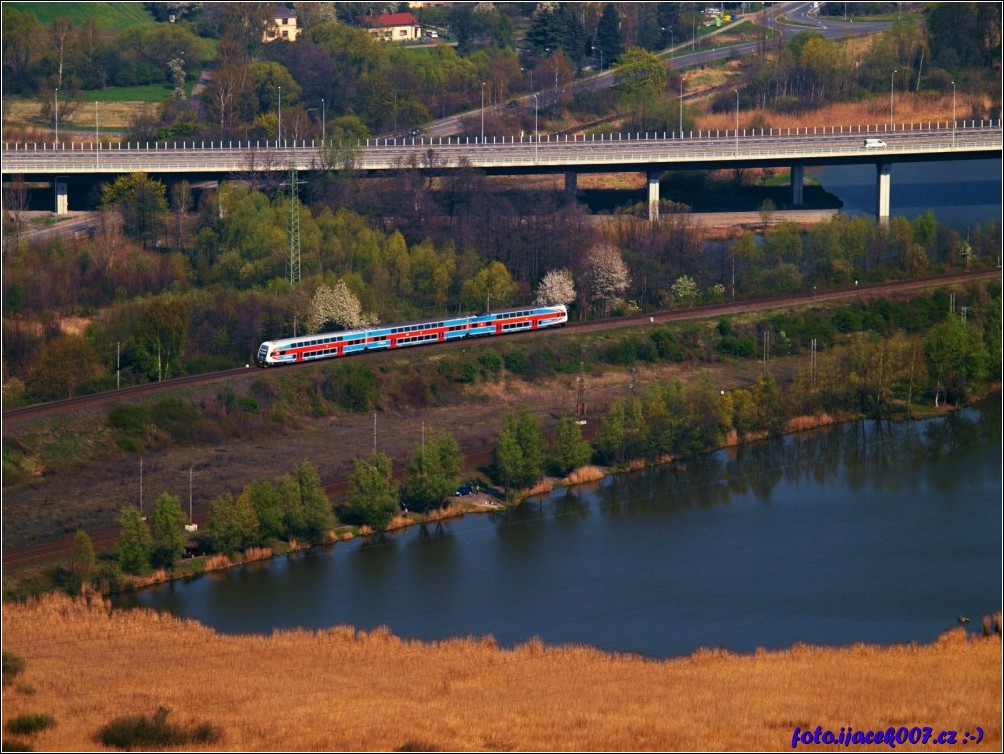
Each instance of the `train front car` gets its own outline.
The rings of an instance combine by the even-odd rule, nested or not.
[[[272,343],[268,342],[263,342],[259,348],[255,360],[256,365],[261,368],[265,368],[271,365],[268,360],[269,353],[272,349]]]
[[[546,315],[538,319],[538,328],[556,326],[562,326],[566,324],[568,320],[566,305],[555,305],[538,309],[535,313],[540,313]]]
[[[255,362],[258,367],[265,368],[295,363],[296,359],[295,353],[288,353],[285,355],[281,355],[285,341],[266,341],[261,344],[256,355]]]

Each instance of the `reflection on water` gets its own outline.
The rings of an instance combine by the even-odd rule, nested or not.
[[[941,222],[962,231],[968,226],[994,220],[1000,222],[1002,215],[1002,201],[1001,158],[920,163],[894,163],[891,174],[890,209],[892,215],[913,218],[931,210]],[[840,198],[845,213],[875,215],[877,203],[877,181],[875,165],[835,165],[811,169],[826,190]]]
[[[977,616],[1001,608],[1001,422],[999,396],[984,405],[929,421],[900,423],[863,421],[821,429],[732,449],[547,495],[505,512],[455,519],[149,590],[122,602],[152,606],[195,618],[226,632],[269,632],[276,627],[388,626],[397,634],[424,638],[492,634],[504,645],[539,636],[550,642],[577,642],[658,656],[685,653],[710,644],[742,651],[803,641],[820,643],[928,641],[953,625],[958,614]]]

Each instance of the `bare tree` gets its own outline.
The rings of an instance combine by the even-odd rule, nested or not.
[[[74,40],[74,27],[71,19],[64,16],[54,18],[49,27],[49,31],[56,58],[57,68],[55,86],[61,89],[63,85],[64,66],[67,57],[70,53],[69,47]]]
[[[122,228],[123,222],[121,214],[117,211],[112,209],[105,209],[98,215],[98,223],[95,230],[94,242],[92,250],[92,261],[107,279],[114,268],[121,262],[127,259],[130,243],[124,234]]]
[[[28,218],[28,192],[22,176],[16,174],[3,190],[3,227],[4,235],[16,245],[20,242],[27,226]]]
[[[191,185],[188,181],[181,181],[173,185],[171,192],[171,204],[175,216],[174,220],[175,250],[184,249],[187,244],[187,215],[193,204]]]

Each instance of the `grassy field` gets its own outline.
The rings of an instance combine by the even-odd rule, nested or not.
[[[99,105],[99,126],[102,131],[109,130],[120,131],[129,127],[132,118],[138,114],[145,112],[156,114],[158,103],[143,101],[108,101]],[[35,122],[42,106],[36,101],[10,98],[4,104],[4,126],[38,126]],[[65,129],[75,129],[93,132],[94,118],[93,98],[90,102],[82,102],[70,120],[61,124],[61,132]]]
[[[101,131],[120,131],[128,127],[135,116],[146,113],[155,113],[157,106],[172,97],[173,87],[160,84],[151,84],[142,86],[118,87],[79,91],[74,98],[74,113],[62,127],[92,132],[95,114],[94,103],[98,102],[98,120]],[[4,126],[38,126],[36,120],[41,110],[41,105],[37,100],[18,97],[7,97],[3,104]],[[190,97],[196,81],[191,80],[185,83],[185,94]],[[61,109],[67,105],[61,99]]]
[[[22,11],[33,13],[40,23],[48,25],[57,17],[69,17],[77,26],[88,20],[93,20],[98,27],[118,30],[141,24],[155,22],[152,14],[145,8],[143,3],[130,2],[10,2],[3,4]]]
[[[794,729],[869,730],[921,726],[958,731],[960,749],[964,732],[985,731],[981,744],[967,743],[965,750],[1001,750],[1001,640],[968,636],[958,628],[928,646],[822,648],[802,645],[786,650],[737,655],[718,650],[700,650],[689,657],[661,660],[606,654],[587,647],[549,647],[536,640],[514,649],[499,649],[490,637],[424,643],[399,639],[382,628],[364,633],[345,626],[317,632],[290,629],[267,636],[223,636],[195,622],[145,611],[113,612],[105,605],[52,596],[39,603],[4,606],[3,648],[24,660],[24,670],[4,689],[3,722],[50,714],[55,724],[19,738],[5,733],[5,750],[13,739],[39,750],[104,750],[94,739],[101,726],[126,715],[154,716],[162,707],[180,727],[211,726],[220,735],[214,744],[195,744],[191,750],[790,750]]]

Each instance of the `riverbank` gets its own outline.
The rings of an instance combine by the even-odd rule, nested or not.
[[[613,466],[590,465],[574,470],[563,478],[545,476],[529,488],[512,491],[508,496],[485,481],[482,489],[476,494],[449,498],[445,506],[422,513],[404,510],[394,517],[383,532],[377,532],[367,526],[342,525],[331,531],[319,542],[312,545],[297,542],[279,543],[274,548],[256,547],[234,557],[212,554],[183,560],[174,572],[159,570],[145,576],[125,576],[121,584],[112,592],[130,592],[176,580],[186,580],[208,573],[305,551],[314,547],[329,548],[358,537],[376,537],[374,544],[385,534],[477,513],[498,513],[520,505],[529,499],[545,496],[557,489],[574,490],[577,486],[594,484],[611,475],[622,475],[657,466],[671,466],[677,471],[686,471],[687,466],[722,449],[750,445],[767,439],[767,432],[754,433],[741,437],[732,429],[719,446],[698,454],[668,454],[654,460],[635,459]],[[858,420],[860,416],[822,413],[815,415],[794,417],[788,421],[784,434],[791,434]],[[922,419],[946,414],[959,407],[942,407],[913,418]],[[109,592],[109,584],[97,584],[103,592]]]
[[[974,637],[957,628],[928,645],[821,647],[804,645],[740,655],[718,650],[701,650],[687,657],[656,661],[577,646],[547,646],[536,639],[513,649],[500,649],[489,636],[429,642],[404,640],[382,629],[365,632],[346,627],[317,631],[278,631],[270,636],[224,636],[198,623],[144,610],[118,611],[101,602],[50,596],[40,601],[4,607],[4,651],[18,656],[25,668],[4,691],[3,724],[27,714],[50,715],[55,725],[16,739],[39,750],[104,750],[94,739],[100,727],[124,716],[154,717],[161,708],[168,721],[182,727],[210,726],[219,736],[214,744],[186,744],[189,750],[422,750],[788,750],[796,730],[888,730],[954,730],[969,750],[1001,750],[1001,648],[1000,636]],[[5,750],[15,737],[5,734]]]

